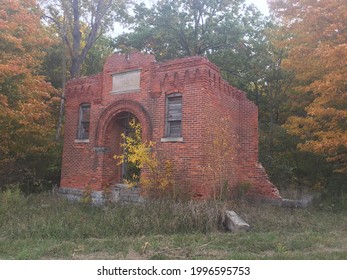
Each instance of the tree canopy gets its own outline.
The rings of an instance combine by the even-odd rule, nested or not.
[[[251,33],[255,31],[260,13],[252,6],[246,6],[242,0],[164,0],[159,1],[150,8],[146,7],[145,3],[135,4],[133,17],[129,21],[128,26],[131,32],[124,34],[117,39],[117,47],[122,50],[133,48],[143,51],[156,53],[157,59],[167,59],[185,56],[204,55],[210,55],[223,50],[233,50],[237,52],[248,44],[254,38]]]

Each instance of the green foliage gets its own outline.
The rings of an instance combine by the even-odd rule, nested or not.
[[[272,182],[281,189],[285,189],[297,186],[313,186],[323,179],[327,171],[323,160],[313,154],[301,152],[297,150],[298,139],[288,134],[285,129],[278,125],[273,125],[272,132],[266,125],[262,125],[259,140],[260,151],[259,156],[260,160],[268,172]],[[271,136],[271,141],[269,140]]]
[[[255,39],[256,31],[259,27],[261,14],[253,7],[249,6],[243,6],[243,0],[238,0],[234,1],[230,0],[222,1],[212,0],[200,0],[196,1],[178,0],[166,0],[157,2],[151,8],[147,8],[144,3],[136,4],[134,8],[134,15],[128,25],[133,32],[119,36],[116,41],[116,46],[121,50],[128,50],[132,48],[149,52],[153,52],[159,60],[175,58],[185,56],[206,55],[217,60],[218,55],[228,54],[223,57],[228,59],[228,64],[231,60],[238,70],[243,69],[240,64],[240,60],[246,61],[245,56],[250,46]]]
[[[288,133],[282,126],[274,125],[272,133],[272,145],[269,140],[270,134],[268,125],[261,123],[259,137],[259,159],[265,168],[272,182],[279,188],[281,192],[289,190],[301,192],[310,191],[317,192],[338,197],[342,193],[346,192],[346,178],[344,174],[335,173],[332,165],[328,164],[323,156],[314,153],[302,151],[296,148],[299,142],[300,144],[300,139]]]
[[[22,202],[23,198],[23,196],[20,190],[20,186],[17,184],[11,184],[13,185],[8,185],[6,189],[0,193],[0,200],[2,209],[6,209],[10,210],[12,208],[10,207],[15,207]]]
[[[98,39],[89,51],[83,64],[82,65],[81,73],[83,76],[87,76],[96,74],[102,72],[105,61],[108,56],[112,54],[114,50],[113,41],[109,36],[103,35],[98,38]]]
[[[41,74],[47,77],[47,81],[51,83],[51,84],[54,88],[59,89],[62,87],[63,79],[63,60],[62,56],[68,54],[63,53],[64,49],[65,49],[61,42],[57,42],[46,50],[46,54],[41,65],[40,70]],[[66,72],[65,75],[67,74]]]
[[[61,159],[61,152],[62,144],[53,142],[51,146],[47,152],[31,154],[27,154],[19,159],[15,158],[6,158],[0,161],[0,175],[1,181],[0,188],[10,188],[14,185],[18,185],[21,191],[26,194],[32,193],[36,193],[49,190],[60,181]]]
[[[240,182],[242,183],[238,183],[233,190],[232,194],[232,198],[237,202],[243,202],[245,198],[246,198],[248,193],[252,191],[253,186],[251,183],[247,182]]]

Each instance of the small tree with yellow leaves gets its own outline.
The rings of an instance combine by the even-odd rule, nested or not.
[[[118,161],[118,165],[126,163],[132,165],[134,171],[129,177],[124,180],[129,187],[133,187],[139,184],[143,189],[143,190],[149,194],[155,194],[157,195],[165,192],[173,188],[172,172],[173,168],[171,161],[166,161],[163,165],[158,159],[157,153],[154,150],[155,146],[155,142],[149,141],[143,141],[141,135],[142,133],[141,124],[132,119],[129,123],[130,126],[134,131],[132,135],[125,135],[123,132],[121,135],[123,142],[121,146],[124,152],[120,155],[115,155],[114,158]]]

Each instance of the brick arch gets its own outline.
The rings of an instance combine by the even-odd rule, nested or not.
[[[149,114],[143,106],[139,103],[135,101],[131,100],[121,100],[113,103],[107,107],[100,117],[97,124],[95,138],[95,142],[96,146],[103,146],[106,129],[108,125],[117,114],[124,112],[129,112],[136,116],[136,118],[140,121],[142,128],[142,137],[146,140],[150,140],[152,135],[152,126]]]

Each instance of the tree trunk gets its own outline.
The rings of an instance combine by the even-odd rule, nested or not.
[[[55,137],[57,141],[60,140],[61,136],[61,131],[63,123],[64,116],[65,98],[65,94],[66,74],[66,56],[65,51],[64,36],[62,36],[62,93],[61,97],[59,114],[58,119],[57,127],[56,131],[56,135]]]
[[[81,37],[82,35],[80,29],[80,20],[79,5],[78,0],[73,0],[72,6],[73,12],[73,30],[72,34],[73,38],[72,51],[72,64],[70,70],[71,78],[75,78],[80,76],[81,61],[79,55],[81,44]]]

